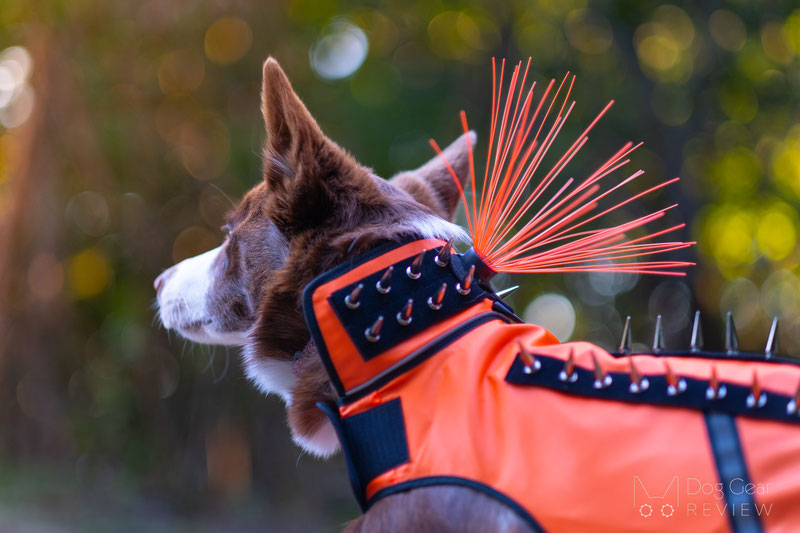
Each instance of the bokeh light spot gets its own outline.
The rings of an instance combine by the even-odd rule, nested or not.
[[[325,79],[332,80],[345,78],[356,72],[366,59],[369,48],[369,41],[363,30],[345,19],[336,19],[326,27],[319,39],[312,46],[309,53],[310,64],[315,73]]]
[[[170,96],[180,96],[193,92],[202,84],[205,74],[205,66],[203,56],[194,50],[184,49],[171,52],[162,57],[158,68],[157,75],[159,86],[164,94]]]
[[[713,12],[709,20],[709,27],[712,38],[718,46],[726,50],[733,52],[740,50],[745,44],[747,37],[747,33],[746,28],[740,18],[733,12],[724,9],[720,9]]]
[[[205,53],[209,60],[220,65],[226,65],[234,63],[243,57],[251,47],[253,39],[252,31],[248,23],[237,17],[228,16],[219,19],[210,25],[205,35],[204,42]]]
[[[568,341],[574,330],[576,322],[576,312],[570,300],[561,294],[553,293],[545,293],[533,300],[526,308],[523,314],[524,321],[542,326],[553,334],[562,342]]]
[[[577,49],[588,54],[601,54],[609,49],[613,41],[613,35],[611,27],[607,19],[602,14],[584,9],[571,11],[565,20],[565,32],[570,43]]]
[[[93,298],[105,290],[111,281],[112,273],[111,263],[106,253],[97,248],[88,248],[74,255],[69,261],[69,280],[73,295],[77,300]]]
[[[787,204],[778,204],[771,207],[760,219],[756,235],[759,248],[762,254],[771,260],[776,261],[783,259],[793,252],[797,245],[796,238],[797,238],[795,213]]]
[[[104,197],[99,193],[95,191],[84,191],[73,196],[67,204],[65,211],[66,219],[81,231],[87,235],[92,236],[99,236],[105,233],[109,225],[109,210],[108,205]]]

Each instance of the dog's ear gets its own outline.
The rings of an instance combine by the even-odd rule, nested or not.
[[[353,180],[363,169],[342,149],[324,135],[316,122],[292,88],[291,84],[276,60],[268,57],[263,68],[262,107],[267,133],[264,174],[268,192],[268,213],[280,230],[286,234],[293,234],[321,224],[335,211],[334,205],[339,197],[352,186]]]
[[[325,142],[326,138],[315,121],[293,89],[287,77],[275,59],[271,57],[265,61],[263,68],[262,108],[267,134],[267,149],[273,154],[284,158],[289,165],[297,162],[304,152],[312,153],[318,144]]]
[[[460,198],[458,188],[440,155],[436,155],[427,163],[415,170],[401,173],[391,179],[392,184],[408,192],[419,202],[434,210],[438,214],[447,220],[451,220]],[[457,139],[443,150],[443,154],[452,167],[463,187],[469,173],[469,146],[474,147],[477,137],[474,131],[470,131]]]

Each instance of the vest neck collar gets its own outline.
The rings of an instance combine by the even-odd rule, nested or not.
[[[438,239],[419,239],[402,242],[391,242],[350,260],[321,275],[309,284],[303,295],[303,305],[306,321],[332,382],[340,397],[344,397],[402,363],[423,347],[430,344],[460,323],[478,314],[491,310],[496,297],[487,283],[474,278],[468,288],[464,282],[470,268],[461,254],[452,253],[447,263],[436,260],[446,243]]]

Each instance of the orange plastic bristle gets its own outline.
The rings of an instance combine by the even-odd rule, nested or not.
[[[553,165],[538,179],[543,162],[575,106],[575,101],[569,101],[576,77],[568,72],[558,84],[552,79],[537,101],[534,97],[535,81],[525,90],[531,63],[530,57],[524,69],[521,61],[515,66],[504,95],[505,60],[501,61],[499,81],[496,62],[492,60],[492,97],[490,131],[483,182],[478,193],[473,148],[468,139],[469,181],[473,193],[470,201],[449,163],[445,160],[446,167],[458,186],[474,248],[478,256],[495,272],[620,272],[685,275],[680,269],[695,264],[682,261],[636,261],[632,259],[674,251],[691,246],[693,242],[645,242],[685,227],[680,224],[633,239],[626,237],[627,233],[662,218],[671,206],[616,226],[586,229],[588,225],[632,202],[677,182],[680,178],[666,180],[607,208],[601,208],[602,200],[643,175],[642,169],[634,172],[608,188],[600,182],[629,163],[628,156],[641,145],[628,142],[581,182],[571,177],[556,185],[561,174],[586,143],[590,132],[613,105],[613,99],[603,108]],[[466,115],[462,110],[460,117],[464,133],[469,131]],[[431,139],[433,149],[444,158],[437,144]]]

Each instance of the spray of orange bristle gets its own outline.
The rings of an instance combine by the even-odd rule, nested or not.
[[[626,144],[581,182],[569,177],[559,186],[554,185],[564,169],[587,142],[589,133],[614,103],[609,102],[542,177],[534,181],[547,154],[575,106],[574,100],[568,104],[575,77],[568,73],[550,96],[557,83],[552,79],[534,106],[535,81],[525,93],[525,85],[531,62],[516,64],[504,100],[502,91],[506,63],[502,61],[498,83],[496,64],[493,58],[492,111],[485,172],[479,195],[477,191],[473,150],[467,135],[470,179],[473,195],[469,203],[457,176],[448,162],[443,160],[459,189],[476,255],[494,272],[620,272],[659,274],[679,276],[686,274],[678,269],[695,264],[681,261],[640,261],[636,259],[690,247],[694,242],[652,242],[658,237],[683,228],[684,223],[630,240],[625,234],[663,217],[674,205],[620,225],[589,230],[586,226],[625,205],[676,182],[679,178],[670,179],[606,208],[601,208],[601,201],[643,174],[640,169],[610,187],[600,182],[630,162],[628,156],[642,144]],[[465,133],[469,131],[465,113],[461,111],[461,122]],[[440,147],[431,139],[432,148],[444,159]],[[544,203],[533,212],[533,207]]]

